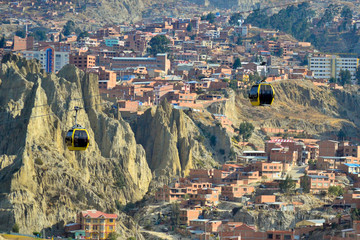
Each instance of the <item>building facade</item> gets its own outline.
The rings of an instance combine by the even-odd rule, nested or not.
[[[117,214],[109,214],[105,213],[95,210],[87,210],[79,213],[77,217],[77,223],[79,223],[81,229],[85,230],[85,238],[88,239],[104,240],[107,239],[110,233],[115,232],[116,228],[116,224]]]
[[[323,56],[315,56],[309,58],[309,66],[310,70],[314,73],[314,78],[328,79],[332,77],[337,79],[339,76],[340,70],[349,70],[351,74],[353,82],[356,79],[355,74],[357,68],[359,64],[359,58],[342,58],[338,56],[334,55],[325,55]]]
[[[24,57],[28,60],[33,59],[38,59],[42,67],[47,73],[54,72],[58,72],[61,68],[67,64],[69,64],[69,52],[63,52],[55,51],[53,47],[51,46],[46,46],[46,47],[33,51],[23,51],[22,53]]]

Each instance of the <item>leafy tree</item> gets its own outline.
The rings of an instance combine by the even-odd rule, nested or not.
[[[210,138],[210,144],[211,146],[215,146],[217,141],[217,139],[215,135],[212,135]]]
[[[12,228],[12,232],[17,233],[19,233],[19,227],[17,223],[15,223]]]
[[[360,220],[360,210],[359,208],[355,208],[353,209],[352,209],[351,213],[351,217],[353,221],[356,220]]]
[[[238,88],[238,81],[235,79],[231,80],[230,79],[229,86],[230,88],[236,91]]]
[[[344,189],[340,186],[330,186],[328,189],[328,193],[335,196],[340,196],[344,194]]]
[[[337,135],[338,140],[339,140],[343,141],[345,139],[346,135],[346,134],[343,129],[340,129]]]
[[[258,73],[258,72],[253,73],[255,74],[249,74],[249,81],[250,83],[254,83],[259,81],[262,80],[262,79]]]
[[[66,36],[68,36],[74,32],[75,32],[76,28],[74,21],[70,20],[68,20],[63,29],[63,34]]]
[[[291,192],[295,189],[296,185],[295,181],[294,181],[290,175],[287,175],[285,179],[285,180],[282,181],[279,185],[280,188],[282,192],[286,193],[290,193]]]
[[[188,32],[192,32],[192,25],[193,24],[189,23],[186,29],[187,31]]]
[[[341,69],[339,75],[339,82],[343,87],[345,84],[349,84],[351,81],[351,74],[349,70],[347,69],[345,70]]]
[[[4,48],[6,44],[5,37],[3,36],[0,40],[0,48]]]
[[[19,37],[24,38],[26,37],[26,31],[24,30],[17,30],[15,33],[15,35]]]
[[[358,67],[355,74],[356,79],[358,84],[360,85],[360,67]]]
[[[233,69],[238,69],[236,68],[241,67],[241,62],[239,58],[236,58],[233,65]]]
[[[34,39],[39,41],[43,41],[47,40],[47,36],[45,31],[43,30],[36,30],[30,35],[34,36]]]
[[[107,240],[117,240],[119,236],[119,234],[115,232],[112,232],[108,235]]]
[[[310,182],[308,178],[306,172],[305,174],[301,181],[300,185],[303,190],[304,193],[309,193],[310,191]]]
[[[241,18],[242,20],[242,16],[241,13],[235,13],[231,15],[229,22],[230,25],[237,25],[240,23],[238,22]]]
[[[214,23],[215,22],[215,18],[216,18],[215,14],[211,12],[212,13],[207,14],[205,19],[208,21],[210,22],[208,23]]]
[[[88,32],[87,31],[83,31],[78,35],[77,40],[78,42],[79,40],[90,36]]]
[[[332,19],[337,15],[339,11],[339,5],[329,4],[327,8],[326,8],[324,13],[322,17],[318,23],[318,27],[324,27],[325,24],[330,22],[334,20]]]
[[[169,51],[169,49],[167,45],[171,42],[170,41],[166,36],[162,35],[157,35],[150,40],[149,45],[150,45],[149,52],[153,55],[155,56],[158,53],[165,53]]]
[[[341,17],[345,18],[346,19],[352,19],[353,15],[353,13],[351,9],[347,6],[344,6],[341,13]]]
[[[337,83],[337,79],[333,77],[332,76],[329,80],[329,83]]]
[[[179,203],[174,203],[173,205],[172,203],[171,219],[171,221],[172,225],[177,226],[181,225],[180,224],[180,208]]]
[[[279,49],[276,53],[277,56],[279,57],[283,56],[284,50],[283,48],[279,48]]]
[[[251,136],[253,132],[255,127],[254,126],[252,123],[245,121],[241,123],[239,127],[239,135],[242,136],[243,142],[248,141]]]

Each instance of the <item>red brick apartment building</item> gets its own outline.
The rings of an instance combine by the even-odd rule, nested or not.
[[[14,36],[13,49],[13,51],[31,50],[33,49],[34,43],[34,37],[30,36],[30,37],[23,38],[16,36]]]
[[[75,54],[71,54],[70,56],[69,63],[72,64],[81,69],[84,70],[95,67],[96,65],[96,57],[92,55],[88,55],[79,53]]]
[[[317,169],[327,170],[330,169],[338,169],[341,165],[346,163],[351,164],[356,164],[360,163],[360,158],[350,157],[334,157],[328,156],[330,157],[324,156],[319,156],[317,163],[316,162]]]
[[[240,186],[236,184],[232,184],[230,185],[222,186],[221,189],[221,198],[225,200],[234,201],[237,199],[235,198],[240,198],[245,195],[248,195],[254,192],[255,190],[253,186]]]
[[[201,208],[199,209],[180,209],[180,224],[188,226],[189,225],[191,220],[193,220],[198,219],[202,212]]]
[[[266,176],[266,177],[271,179],[276,177],[277,178],[281,177],[281,175],[284,169],[283,166],[284,165],[280,162],[270,162],[272,163],[266,162],[257,162],[253,164],[252,163],[251,167],[253,171],[259,171],[261,176]]]
[[[318,142],[319,148],[319,156],[323,156],[324,157],[329,156],[338,157],[345,156],[356,157],[354,158],[360,157],[360,146],[349,144],[351,143],[347,141],[337,142],[339,141],[329,140],[326,140]]]
[[[306,181],[307,183],[311,193],[319,193],[323,191],[327,191],[328,188],[332,185],[331,182],[330,178],[328,176],[320,175],[308,175],[300,177],[300,180],[301,182]]]
[[[202,183],[192,183],[188,181],[183,181],[185,182],[181,182],[175,183],[175,187],[171,188],[165,185],[161,188],[159,188],[155,195],[155,199],[158,201],[165,201],[170,202],[178,200],[183,200],[186,196],[190,197],[189,193],[190,194],[196,195],[197,194],[199,189],[204,188],[211,188],[213,184],[204,182]]]

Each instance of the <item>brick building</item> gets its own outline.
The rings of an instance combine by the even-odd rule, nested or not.
[[[72,64],[81,69],[84,70],[92,68],[96,66],[96,57],[92,55],[90,55],[77,53],[75,54],[70,55],[69,63]]]

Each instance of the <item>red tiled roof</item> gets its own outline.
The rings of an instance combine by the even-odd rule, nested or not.
[[[82,217],[98,218],[103,217],[103,218],[116,219],[117,217],[117,215],[115,214],[110,214],[104,213],[100,211],[94,210],[85,210],[87,211],[83,211],[80,213],[84,216]]]
[[[277,143],[290,142],[294,142],[294,140],[290,139],[274,139],[267,142],[272,143]]]

